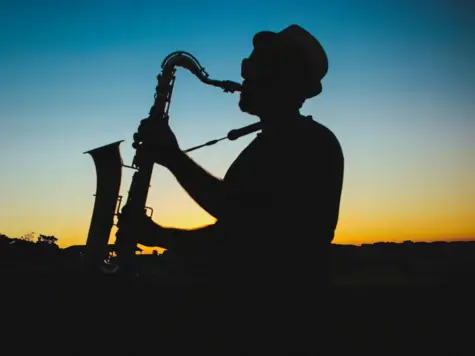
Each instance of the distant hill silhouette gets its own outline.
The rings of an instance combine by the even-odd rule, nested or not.
[[[358,246],[332,244],[332,271],[334,283],[338,285],[407,284],[421,285],[439,283],[464,283],[471,280],[475,272],[475,241],[451,242],[415,242],[407,241],[403,243],[383,242]],[[34,234],[30,233],[18,238],[12,238],[0,233],[0,274],[20,273],[25,274],[63,274],[77,269],[81,262],[81,253],[86,246],[72,246],[60,249],[57,244],[57,237],[40,234],[34,242]],[[162,276],[164,267],[169,271],[183,271],[187,269],[192,272],[188,278],[200,278],[200,262],[189,265],[175,258],[173,254],[166,251],[162,254],[139,255],[137,258],[148,274]],[[284,251],[282,259],[284,264],[287,256]],[[111,253],[115,246],[110,245]]]
[[[333,271],[335,282],[346,284],[356,283],[370,284],[377,283],[415,284],[465,282],[470,281],[475,271],[475,241],[439,242],[416,242],[406,241],[402,243],[384,243],[364,244],[360,247],[348,245],[334,245]]]

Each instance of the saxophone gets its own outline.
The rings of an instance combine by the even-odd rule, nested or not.
[[[97,266],[106,262],[109,254],[108,243],[115,216],[118,215],[122,198],[119,194],[122,170],[123,166],[135,170],[125,204],[131,215],[144,213],[147,209],[146,204],[154,163],[150,158],[138,156],[136,143],[132,145],[136,151],[131,167],[123,165],[120,153],[119,146],[122,141],[118,141],[86,152],[91,155],[96,167],[97,184],[94,207],[87,239],[85,255],[88,265]],[[203,83],[221,88],[226,92],[233,93],[241,90],[241,84],[231,81],[222,81],[210,79],[208,74],[195,57],[189,53],[181,51],[170,53],[163,61],[161,67],[161,72],[157,77],[158,82],[154,98],[154,103],[149,112],[149,119],[160,120],[168,120],[168,115],[175,79],[176,67],[183,67],[192,73]],[[112,271],[120,270],[125,273],[137,274],[136,258],[137,238],[119,230],[116,235],[116,240],[114,248],[117,255],[117,262]]]

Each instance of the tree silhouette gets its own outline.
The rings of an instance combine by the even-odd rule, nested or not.
[[[7,235],[0,233],[0,249],[1,249],[0,253],[5,253],[6,249],[8,249],[9,245],[11,242],[11,240]]]
[[[28,233],[27,233],[20,237],[19,239],[27,242],[33,242],[35,235],[35,233],[34,232],[30,232]]]
[[[54,236],[49,236],[41,234],[38,236],[37,243],[49,244],[50,245],[56,244],[56,243],[58,240],[59,239]]]

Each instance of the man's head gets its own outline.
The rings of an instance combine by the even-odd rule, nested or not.
[[[298,110],[306,99],[316,96],[322,91],[321,80],[325,75],[328,69],[328,62],[326,54],[319,42],[309,33],[298,25],[292,25],[277,33],[268,31],[258,32],[253,39],[253,50],[250,56],[242,61],[242,69],[243,87],[239,104],[242,111],[261,117],[276,112]]]

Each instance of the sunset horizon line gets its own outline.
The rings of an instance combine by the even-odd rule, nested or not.
[[[348,240],[355,240],[352,242],[337,241],[341,239],[335,238],[333,245],[348,246],[358,246],[379,244],[383,243],[394,244],[403,244],[407,242],[416,243],[426,243],[445,242],[449,243],[454,242],[475,242],[475,236],[457,236],[452,238],[443,237],[425,238],[418,238],[384,239],[376,239],[372,238],[371,240],[364,241],[364,239],[345,239]],[[62,249],[64,249],[73,246],[86,246],[86,237],[83,242],[75,241],[76,242],[68,241],[60,241],[63,239],[53,234],[58,240],[57,245]],[[33,232],[27,232],[19,236],[18,235],[12,236],[2,232],[0,232],[0,236],[3,235],[11,239],[20,239],[30,234],[35,239],[37,239],[39,235],[44,235],[48,236],[50,234],[45,234]],[[147,250],[162,249],[159,247],[152,247],[142,246]],[[108,245],[114,245],[114,242],[109,242]]]

